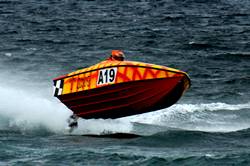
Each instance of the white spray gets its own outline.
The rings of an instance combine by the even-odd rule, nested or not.
[[[250,122],[234,122],[234,120],[237,120],[237,115],[230,114],[219,117],[220,116],[214,118],[215,114],[212,112],[217,112],[221,110],[234,111],[245,109],[250,109],[250,103],[240,104],[211,103],[209,104],[176,104],[169,108],[145,114],[122,118],[114,120],[110,119],[105,120],[101,119],[83,120],[84,119],[79,120],[79,128],[72,133],[75,134],[99,134],[107,132],[115,133],[118,132],[123,132],[127,133],[133,131],[133,122],[145,123],[153,125],[165,126],[166,128],[170,127],[188,130],[215,131],[234,131],[250,127]],[[64,134],[67,133],[66,126],[67,128],[67,118],[73,113],[68,109],[58,100],[52,96],[48,98],[40,96],[33,91],[24,90],[0,85],[0,130],[13,127],[17,127],[21,130],[31,130],[43,127],[52,132]],[[230,125],[233,121],[234,125]]]

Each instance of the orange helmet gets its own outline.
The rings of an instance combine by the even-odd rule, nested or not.
[[[111,55],[112,58],[116,60],[123,61],[125,57],[124,53],[120,50],[112,50]]]

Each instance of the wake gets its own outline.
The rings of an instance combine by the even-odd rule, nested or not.
[[[66,120],[70,114],[70,111],[60,103],[55,100],[51,99],[47,99],[42,97],[36,96],[35,92],[29,92],[22,90],[8,87],[0,86],[0,98],[1,102],[0,109],[0,123],[1,129],[6,129],[6,127],[11,128],[18,128],[21,130],[32,130],[38,128],[45,128],[50,130],[53,132],[60,132],[64,129],[66,124]]]
[[[250,128],[250,103],[236,104],[219,103],[180,104],[176,104],[169,108],[149,113],[116,119],[101,119],[79,120],[79,128],[72,133],[79,135],[89,134],[122,133],[144,133],[145,135],[159,132],[159,130],[167,130],[174,128],[185,130],[194,130],[214,132],[227,132],[240,130]],[[68,134],[66,129],[67,125],[67,120],[71,113],[66,107],[55,98],[48,98],[40,96],[34,92],[6,86],[0,86],[0,98],[1,102],[0,107],[0,130],[9,130],[16,129],[23,132],[28,131],[32,131],[39,132],[44,129],[57,134]],[[152,131],[147,130],[151,126]],[[142,124],[138,129],[138,124]]]

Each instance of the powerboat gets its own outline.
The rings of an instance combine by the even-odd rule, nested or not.
[[[164,66],[140,62],[113,60],[109,59],[89,67],[80,69],[65,75],[54,78],[54,96],[56,97],[72,111],[75,116],[86,119],[95,118],[110,119],[140,114],[165,108],[170,106],[177,102],[184,93],[190,86],[190,80],[188,74],[179,70]]]

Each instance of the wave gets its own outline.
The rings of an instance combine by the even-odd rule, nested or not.
[[[219,53],[212,56],[210,56],[207,58],[214,60],[224,60],[222,61],[226,60],[231,61],[240,60],[244,60],[242,59],[248,60],[250,57],[250,52],[226,52],[222,53]]]
[[[149,113],[116,119],[101,119],[79,120],[79,128],[72,133],[77,135],[90,134],[123,133],[131,133],[145,135],[151,135],[160,132],[174,129],[187,130],[193,130],[215,132],[230,132],[245,129],[250,127],[250,111],[249,113],[250,103],[236,104],[231,104],[221,103],[184,104],[177,104],[169,108]],[[52,97],[39,96],[35,91],[21,89],[0,85],[0,98],[1,102],[0,109],[0,130],[18,130],[24,132],[31,132],[39,133],[48,131],[49,132],[64,134],[67,133],[67,119],[72,112],[56,99]]]
[[[223,151],[233,151],[242,148],[249,147],[250,145],[249,141],[250,135],[250,128],[234,132],[223,133],[221,132],[211,132],[197,131],[177,130],[173,130],[161,132],[148,136],[138,137],[126,143],[126,145],[133,146],[151,147],[158,148],[179,148],[183,149],[191,147],[194,151],[196,148],[199,152],[201,147],[204,149],[214,147],[213,150],[216,151],[223,149]]]
[[[127,121],[162,126],[157,128],[160,131],[164,130],[164,126],[167,129],[172,128],[176,129],[191,130],[195,130],[211,132],[228,132],[240,130],[245,129],[250,127],[250,123],[249,120],[250,116],[250,112],[245,110],[250,110],[250,103],[236,104],[231,104],[221,103],[213,103],[191,104],[176,104],[169,108],[145,114],[135,115],[137,116],[122,118]],[[137,130],[142,130],[143,127],[139,127],[141,128]]]
[[[114,154],[109,154],[109,156],[108,157],[113,159],[120,158],[124,158],[129,161],[135,161],[137,164],[142,165],[171,165],[175,166],[184,165],[195,165],[200,166],[215,165],[219,165],[223,166],[228,165],[248,165],[249,161],[250,154],[246,152],[245,153],[241,153],[236,156],[233,152],[229,153],[228,152],[224,154],[210,153],[203,153],[193,152],[193,154],[178,154],[175,152],[171,152],[170,156],[169,156],[165,154],[158,154],[158,156],[154,155],[148,156],[146,157],[141,154],[128,154],[130,155],[116,153]]]

